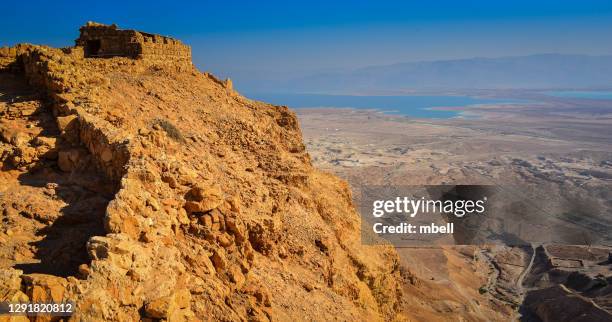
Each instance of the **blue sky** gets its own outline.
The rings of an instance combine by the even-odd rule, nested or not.
[[[542,53],[612,54],[612,1],[539,1],[505,0],[471,1],[467,0],[439,1],[194,1],[41,1],[29,0],[3,2],[3,17],[0,21],[0,46],[26,42],[63,46],[72,45],[78,34],[78,27],[89,20],[107,23],[116,23],[122,28],[132,28],[176,37],[192,45],[195,63],[203,69],[222,74],[243,73],[260,73],[281,74],[334,69],[347,69],[400,62],[475,57],[493,57]]]

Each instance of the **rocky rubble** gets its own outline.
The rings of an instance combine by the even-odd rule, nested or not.
[[[0,232],[0,300],[73,300],[77,305],[74,321],[113,320],[119,321],[138,320],[192,321],[197,320],[329,320],[391,320],[398,314],[402,295],[400,273],[395,252],[389,247],[360,245],[358,220],[347,183],[314,168],[305,150],[295,115],[287,108],[251,101],[233,90],[230,81],[221,82],[209,74],[128,58],[83,58],[82,48],[55,49],[41,46],[20,46],[0,51],[3,83],[0,107],[2,228]]]

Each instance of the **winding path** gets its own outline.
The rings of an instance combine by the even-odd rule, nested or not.
[[[535,248],[533,244],[530,244],[532,255],[529,263],[527,267],[522,272],[517,280],[516,285],[519,291],[519,294],[521,298],[521,302],[524,298],[525,293],[525,289],[523,286],[523,282],[525,277],[531,270],[536,257],[536,246]]]

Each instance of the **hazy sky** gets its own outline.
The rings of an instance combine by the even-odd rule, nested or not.
[[[335,68],[344,69],[408,61],[474,57],[478,56],[493,57],[539,53],[570,53],[600,55],[612,54],[612,1],[547,1],[497,0],[475,1],[462,0],[428,1],[283,1],[145,1],[40,1],[27,0],[23,1],[7,1],[2,4],[3,16],[0,20],[0,46],[26,42],[63,46],[72,45],[78,36],[78,27],[89,20],[105,23],[116,23],[122,28],[132,28],[176,37],[193,46],[194,62],[203,69],[225,74],[253,71],[268,73],[285,73],[322,70]]]

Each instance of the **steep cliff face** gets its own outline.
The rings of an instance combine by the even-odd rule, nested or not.
[[[0,87],[1,173],[0,204],[2,211],[0,266],[0,299],[73,300],[78,304],[73,320],[136,320],[144,318],[180,320],[328,320],[329,316],[342,320],[390,320],[398,313],[402,295],[397,255],[390,247],[360,245],[358,220],[346,182],[313,168],[304,147],[296,116],[288,108],[252,101],[232,90],[230,81],[222,81],[195,69],[126,58],[83,58],[82,48],[58,49],[36,46],[20,46],[0,51]]]

